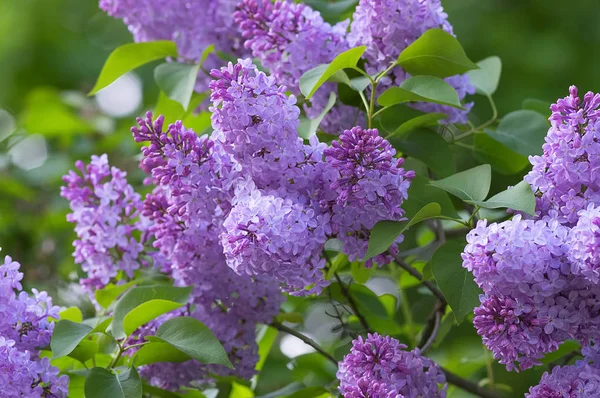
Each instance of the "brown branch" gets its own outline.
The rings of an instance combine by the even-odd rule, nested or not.
[[[338,362],[332,355],[327,352],[321,347],[313,340],[299,332],[282,324],[278,322],[274,322],[269,325],[278,330],[293,336],[299,339],[305,343],[313,348],[322,355],[337,366]]]
[[[446,300],[443,294],[431,281],[425,280],[422,274],[414,268],[409,265],[401,258],[397,255],[393,255],[396,264],[406,271],[411,275],[417,279],[431,291],[442,303],[447,304]]]
[[[363,327],[367,332],[371,332],[371,329],[368,323],[364,317],[360,312],[356,303],[350,292],[344,282],[342,281],[337,272],[334,273],[334,274],[337,281],[340,286],[342,293],[346,298],[354,313],[358,318]]]
[[[446,377],[447,382],[473,394],[483,398],[502,398],[499,394],[490,390],[486,389],[471,381],[463,378],[451,372],[446,369],[442,368],[442,370]]]

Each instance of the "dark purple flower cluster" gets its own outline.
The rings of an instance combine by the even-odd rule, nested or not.
[[[538,214],[535,219],[524,219],[518,214],[508,221],[488,225],[486,221],[480,221],[467,237],[467,245],[463,254],[463,266],[472,272],[476,282],[484,291],[480,306],[475,309],[474,325],[488,347],[499,361],[511,369],[525,369],[538,364],[543,354],[556,350],[565,339],[576,339],[585,347],[599,338],[598,327],[600,323],[600,266],[599,262],[600,238],[600,202],[597,196],[596,157],[595,126],[600,96],[587,92],[582,102],[577,96],[577,88],[571,87],[571,95],[552,106],[551,126],[544,147],[544,156],[531,156],[533,169],[526,178],[538,196],[537,206]]]
[[[189,60],[200,61],[203,52],[210,44],[214,45],[216,50],[235,55],[242,55],[241,38],[234,23],[233,14],[238,0],[148,0],[144,1],[134,0],[99,0],[100,7],[113,17],[122,19],[132,33],[136,42],[144,42],[160,40],[171,40],[176,43],[179,55]],[[218,67],[224,63],[216,55],[211,54],[204,63],[207,69]],[[198,91],[205,91],[210,81],[209,77],[201,72],[197,85]]]
[[[392,63],[396,61],[401,52],[428,30],[434,28],[441,28],[452,34],[452,27],[448,21],[439,0],[361,0],[355,11],[348,36],[348,43],[350,47],[366,45],[366,71],[371,75],[379,73],[387,69]],[[427,112],[441,112],[447,114],[446,123],[466,123],[468,113],[472,107],[472,103],[464,104],[465,111],[447,106],[425,103],[419,103],[414,105],[417,109]],[[469,82],[468,75],[457,75],[444,79],[455,88],[461,101],[469,94],[475,94],[475,89]],[[400,67],[395,67],[389,76],[382,80],[383,87],[393,84],[398,85],[411,76]]]
[[[75,229],[78,239],[74,241],[75,250],[74,255],[76,261],[89,276],[80,283],[89,292],[107,285],[121,271],[125,272],[129,277],[133,277],[133,272],[145,263],[140,256],[144,246],[134,234],[143,229],[143,222],[138,219],[142,204],[141,198],[126,181],[126,173],[114,167],[109,167],[107,155],[101,156],[93,156],[90,164],[86,166],[80,160],[75,165],[81,174],[71,171],[63,179],[68,185],[61,187],[61,195],[69,201],[72,212],[67,216],[67,220],[76,224]]]
[[[376,129],[365,129],[355,127],[350,130],[345,130],[338,141],[334,141],[324,152],[328,166],[336,171],[336,177],[330,186],[336,197],[335,203],[330,204],[333,231],[344,246],[344,252],[348,254],[350,261],[360,260],[366,254],[370,231],[379,220],[403,220],[404,210],[400,207],[407,196],[411,180],[415,175],[413,171],[405,171],[402,167],[404,159],[395,157],[396,151],[388,141],[379,136]],[[393,259],[383,254],[365,262],[367,267],[371,266],[373,260],[380,264],[387,264]],[[396,244],[401,243],[404,237],[400,236]],[[396,249],[395,245],[390,248],[393,253]]]
[[[366,339],[359,337],[353,341],[351,350],[339,364],[337,376],[340,382],[340,391],[344,398],[407,398],[420,397],[441,398],[446,396],[446,384],[440,389],[439,385],[445,383],[445,376],[438,366],[431,360],[420,355],[420,350],[405,351],[407,347],[389,336],[382,336],[370,333]]]
[[[561,398],[565,397],[576,398],[594,398],[600,395],[600,363],[598,363],[598,352],[595,347],[591,348],[586,347],[582,351],[585,357],[584,360],[579,360],[575,365],[563,366],[557,366],[550,372],[545,372],[542,377],[539,384],[531,388],[524,398]]]
[[[52,299],[44,292],[33,291],[33,297],[22,291],[21,282],[23,275],[19,270],[21,265],[6,255],[4,263],[0,263],[0,390],[3,396],[10,398],[17,397],[29,397],[33,398],[46,397],[62,398],[68,396],[68,376],[58,376],[58,369],[50,366],[49,358],[40,358],[38,349],[48,346],[54,325],[52,321],[58,319],[59,308],[52,305]]]
[[[348,21],[341,22],[333,26],[325,22],[319,13],[304,4],[278,0],[274,3],[269,0],[242,0],[234,16],[245,40],[244,46],[252,52],[270,72],[278,84],[288,87],[295,96],[300,94],[299,81],[304,73],[320,64],[329,63],[340,53],[349,48],[345,38],[348,26]],[[331,134],[339,133],[340,126],[348,126],[356,124],[357,118],[364,119],[357,109],[338,103],[328,114],[319,127]],[[335,83],[328,83],[311,98],[310,103],[305,105],[306,114],[311,119],[318,117],[326,106],[331,92],[337,92]]]

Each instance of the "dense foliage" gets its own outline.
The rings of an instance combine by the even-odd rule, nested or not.
[[[53,289],[62,305],[69,294],[74,305],[55,306],[49,293],[22,289],[23,274],[8,245],[0,272],[0,390],[6,397],[285,397],[404,398],[524,396],[529,398],[592,397],[600,395],[600,362],[597,345],[600,315],[600,211],[599,158],[600,94],[580,94],[575,85],[551,106],[533,99],[501,117],[494,99],[502,71],[501,58],[491,55],[475,64],[464,51],[439,0],[288,1],[284,0],[100,0],[99,8],[126,25],[135,41],[112,49],[91,91],[98,105],[72,92],[70,98],[42,88],[30,101],[39,107],[26,111],[18,126],[26,129],[34,118],[45,124],[45,134],[75,154],[93,152],[62,177],[60,195],[74,234],[61,229],[59,241],[74,245],[72,284]],[[158,96],[152,109],[134,121],[123,113],[123,123],[132,125],[125,146],[142,149],[139,158],[106,145],[107,138],[78,139],[80,131],[108,134],[116,128],[103,112],[119,115],[136,83],[131,71],[151,63]],[[41,168],[35,157],[46,151],[46,141],[16,133],[9,142],[10,161],[24,170]],[[18,128],[10,114],[1,111],[0,143]],[[28,187],[17,180],[0,188],[28,199]],[[482,98],[488,103],[490,119],[481,119]]]

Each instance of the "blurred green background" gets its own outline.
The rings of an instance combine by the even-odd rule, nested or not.
[[[62,177],[78,158],[86,160],[93,154],[108,153],[113,164],[128,171],[132,182],[139,185],[142,177],[136,167],[138,150],[128,131],[136,116],[153,106],[158,92],[152,78],[153,64],[141,68],[122,82],[134,95],[126,106],[120,106],[117,98],[89,98],[84,95],[92,87],[107,56],[117,46],[131,41],[131,36],[121,21],[113,20],[98,9],[97,0],[0,0],[0,247],[23,265],[29,286],[49,290],[57,303],[66,305],[79,302],[76,284],[66,284],[79,278],[71,257],[74,234],[71,226],[65,220],[69,204],[58,195]],[[442,0],[458,37],[470,58],[476,61],[497,54],[503,61],[503,71],[499,89],[494,96],[501,115],[520,107],[524,99],[535,98],[549,103],[566,95],[569,85],[578,85],[581,91],[600,91],[599,57],[595,54],[600,44],[600,2],[593,0],[562,1],[558,0]],[[453,330],[437,353],[467,373],[484,366],[485,362],[480,340],[469,323]],[[278,376],[262,383],[265,392],[286,384],[302,366],[315,367],[314,360],[304,365],[299,358],[293,371],[277,360],[282,354],[275,350],[267,367]],[[525,372],[516,378],[495,365],[497,381],[509,383],[519,392],[539,380],[541,369]],[[487,104],[477,99],[478,107],[487,113]],[[319,378],[308,380],[302,376],[308,385],[320,382]],[[465,369],[465,362],[475,366],[473,370]]]

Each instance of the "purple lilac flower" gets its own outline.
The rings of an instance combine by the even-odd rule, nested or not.
[[[370,75],[379,73],[387,69],[398,57],[403,50],[428,30],[434,28],[441,28],[453,35],[452,27],[448,21],[439,0],[361,0],[355,11],[348,36],[348,42],[351,47],[366,45],[367,49],[364,57],[367,61],[366,70]],[[417,103],[414,107],[425,112],[441,112],[447,115],[446,123],[466,123],[468,113],[472,107],[472,103],[464,104],[465,110],[461,110],[447,106],[433,104]],[[447,78],[446,81],[455,88],[461,101],[469,94],[475,94],[475,88],[470,84],[467,75],[458,75]],[[381,79],[382,87],[400,84],[410,76],[400,67],[396,67],[388,78]]]
[[[597,366],[588,364],[586,361],[579,361],[576,365],[562,366],[558,366],[553,369],[551,373],[545,372],[542,377],[538,385],[531,387],[525,398],[561,398],[565,397],[574,398],[594,398],[600,396],[600,370]]]
[[[484,343],[493,352],[495,357],[509,369],[525,369],[538,364],[542,354],[556,350],[565,339],[576,339],[586,346],[592,338],[597,338],[598,308],[600,301],[600,286],[572,272],[572,267],[568,259],[570,249],[568,244],[569,228],[554,219],[546,217],[537,221],[523,219],[517,214],[512,220],[488,225],[486,221],[479,221],[476,228],[467,235],[467,245],[463,254],[463,266],[474,274],[476,282],[486,294],[480,298],[481,304],[475,311],[474,324]]]
[[[553,211],[558,212],[558,217],[571,225],[576,225],[579,211],[587,208],[589,203],[600,204],[600,179],[598,175],[600,164],[600,146],[598,128],[600,121],[600,95],[589,92],[584,95],[582,100],[578,95],[578,87],[570,86],[569,96],[559,100],[551,106],[552,114],[550,118],[551,127],[548,131],[541,156],[530,156],[529,160],[533,166],[532,171],[524,178],[537,193],[537,210],[542,217]]]
[[[148,366],[141,371],[154,385],[173,390],[210,380],[209,373],[251,378],[258,358],[256,341],[256,324],[269,323],[278,312],[282,297],[276,284],[267,276],[253,278],[238,275],[228,267],[219,238],[225,217],[230,213],[236,181],[240,180],[239,171],[241,166],[218,143],[206,136],[199,137],[191,130],[186,129],[180,122],[170,125],[165,133],[161,116],[154,122],[150,113],[143,119],[138,119],[139,126],[131,129],[137,142],[149,142],[142,150],[143,156],[141,167],[152,176],[151,181],[157,186],[144,202],[143,213],[151,222],[149,229],[154,238],[153,244],[166,260],[162,265],[162,270],[175,279],[175,284],[194,287],[190,301],[192,311],[186,315],[195,317],[207,325],[221,341],[236,369],[232,370],[218,365],[206,366],[192,361],[185,365],[159,364]],[[175,314],[170,314],[140,330],[136,338],[140,339]]]
[[[300,95],[299,81],[302,75],[309,70],[321,64],[329,63],[340,53],[349,49],[345,37],[349,21],[344,21],[332,26],[324,21],[320,14],[304,4],[278,0],[274,3],[269,0],[243,0],[238,6],[235,16],[235,21],[239,26],[245,41],[244,46],[252,51],[252,55],[258,58],[264,67],[268,68],[277,83],[286,86],[295,95]],[[326,132],[337,135],[342,127],[356,124],[357,118],[364,119],[363,115],[355,108],[339,103],[327,114],[320,127]],[[325,108],[331,92],[337,92],[335,83],[327,83],[317,92],[305,106],[306,115],[311,119],[316,118]]]
[[[377,129],[365,129],[355,127],[350,130],[345,130],[338,141],[333,141],[330,148],[324,150],[327,166],[336,173],[329,187],[334,193],[334,200],[322,200],[322,206],[330,207],[333,233],[342,241],[344,253],[348,254],[350,261],[359,260],[366,254],[370,231],[379,220],[403,220],[404,210],[400,207],[406,198],[411,179],[415,175],[413,171],[407,171],[402,168],[404,159],[394,157],[396,151],[388,141],[379,136]],[[375,263],[384,264],[391,262],[391,256],[381,255],[374,258]],[[369,260],[365,265],[370,266],[373,260]],[[403,241],[400,236],[396,243]],[[396,245],[390,249],[396,251]]]
[[[131,278],[135,270],[145,264],[140,255],[143,250],[143,245],[134,233],[140,230],[143,224],[138,219],[142,204],[140,197],[127,182],[126,173],[114,167],[109,167],[107,155],[92,156],[92,162],[86,166],[81,160],[75,164],[81,174],[71,171],[63,179],[68,185],[61,187],[61,196],[70,201],[71,213],[67,216],[67,220],[76,224],[75,229],[78,239],[74,241],[75,250],[74,255],[76,261],[89,276],[80,282],[88,292],[106,286],[122,270]]]
[[[595,284],[600,283],[600,208],[591,202],[587,208],[578,212],[579,218],[575,227],[570,231],[569,242],[569,259],[571,262],[571,270],[573,274],[582,275]]]
[[[407,347],[389,336],[381,336],[376,333],[369,334],[367,338],[360,337],[352,342],[352,349],[339,364],[337,376],[340,382],[340,391],[344,398],[383,398],[446,397],[446,384],[440,389],[439,384],[445,384],[445,376],[437,365],[431,360],[420,355],[420,350],[405,351]]]
[[[271,275],[284,284],[284,290],[295,295],[318,294],[329,282],[322,279],[325,260],[321,255],[329,231],[328,218],[318,217],[313,210],[291,200],[264,194],[254,186],[252,181],[238,188],[233,209],[223,225],[226,231],[221,236],[222,245],[229,265],[239,275]]]
[[[241,38],[235,25],[233,15],[238,0],[100,0],[100,7],[113,17],[122,19],[132,33],[136,42],[146,42],[160,40],[171,40],[176,43],[179,55],[187,60],[200,61],[203,51],[211,44],[215,45],[216,50],[229,54],[242,55]],[[216,55],[211,54],[203,64],[208,70],[224,64]],[[201,72],[197,85],[198,91],[203,91],[207,89],[210,78]]]
[[[59,308],[52,305],[52,299],[44,292],[33,291],[32,298],[23,290],[20,282],[23,278],[23,274],[19,270],[21,265],[6,255],[4,264],[0,263],[0,390],[5,397],[66,397],[68,390],[68,377],[64,376],[58,377],[58,369],[50,366],[48,358],[39,358],[39,349],[49,345],[54,323],[50,321],[59,319]]]

